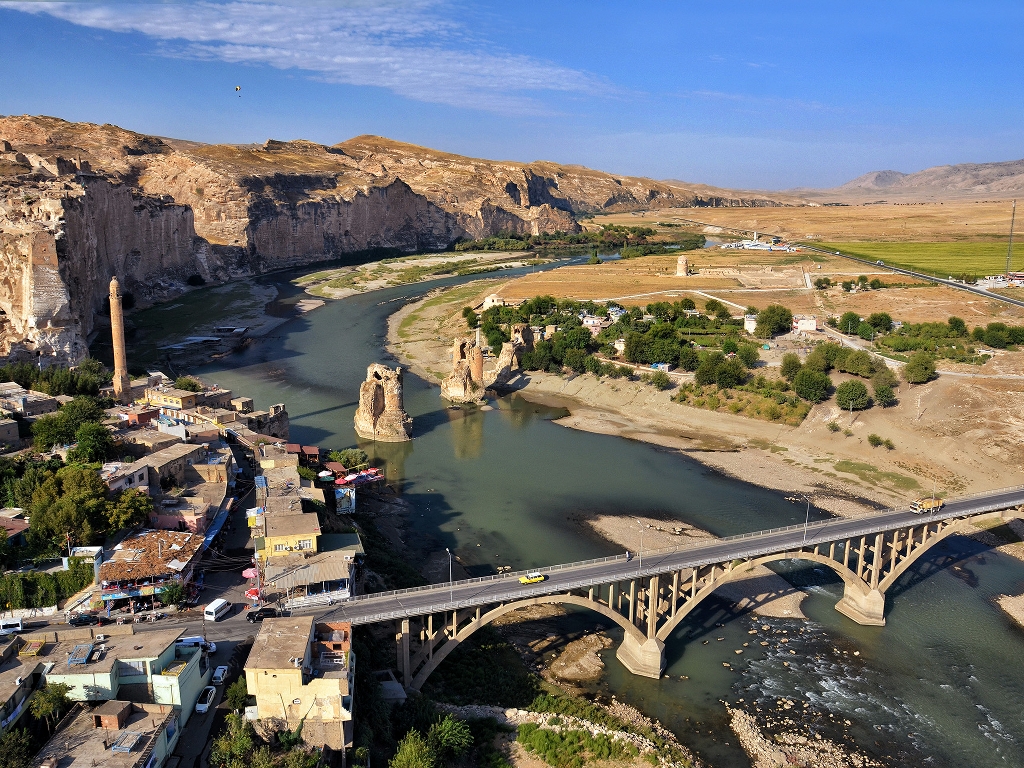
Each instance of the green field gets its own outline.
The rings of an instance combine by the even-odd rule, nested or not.
[[[1007,243],[966,242],[911,242],[907,243],[887,242],[848,242],[844,243],[821,243],[821,247],[872,261],[883,260],[886,264],[927,273],[943,278],[965,274],[978,277],[1003,273],[1006,265]],[[1012,269],[1020,270],[1024,265],[1024,246],[1019,250],[1015,249]]]

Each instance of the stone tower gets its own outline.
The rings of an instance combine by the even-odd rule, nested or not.
[[[110,298],[110,311],[114,367],[113,385],[115,397],[119,402],[127,404],[131,399],[131,387],[130,378],[127,371],[121,290],[116,276],[111,279],[109,288]]]
[[[680,255],[677,260],[676,276],[682,276],[684,277],[688,275],[688,258],[684,255]]]

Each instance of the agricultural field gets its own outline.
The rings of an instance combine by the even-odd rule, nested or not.
[[[872,261],[882,260],[889,265],[915,270],[941,277],[968,275],[976,277],[1004,273],[1007,251],[1007,242],[826,242],[820,244],[822,247]],[[1017,255],[1018,269],[1024,262],[1024,252]]]

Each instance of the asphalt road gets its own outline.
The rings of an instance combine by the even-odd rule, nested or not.
[[[919,525],[923,522],[955,518],[1024,505],[1024,488],[1013,488],[950,501],[938,513],[918,515],[906,509],[887,512],[864,518],[827,520],[806,527],[801,525],[718,540],[712,543],[673,550],[652,551],[627,561],[625,555],[540,569],[547,577],[543,583],[522,586],[518,579],[524,572],[433,585],[407,590],[359,596],[325,613],[323,617],[330,620],[348,621],[355,625],[415,616],[457,608],[466,608],[562,592],[572,589],[616,582],[702,565],[796,549],[800,546],[868,535],[908,525]]]

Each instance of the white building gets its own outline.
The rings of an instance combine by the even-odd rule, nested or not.
[[[744,330],[748,333],[753,334],[756,328],[757,320],[757,315],[751,314],[746,314],[744,317]]]
[[[792,321],[792,332],[814,332],[819,330],[818,324],[816,316],[810,315],[794,315]]]

